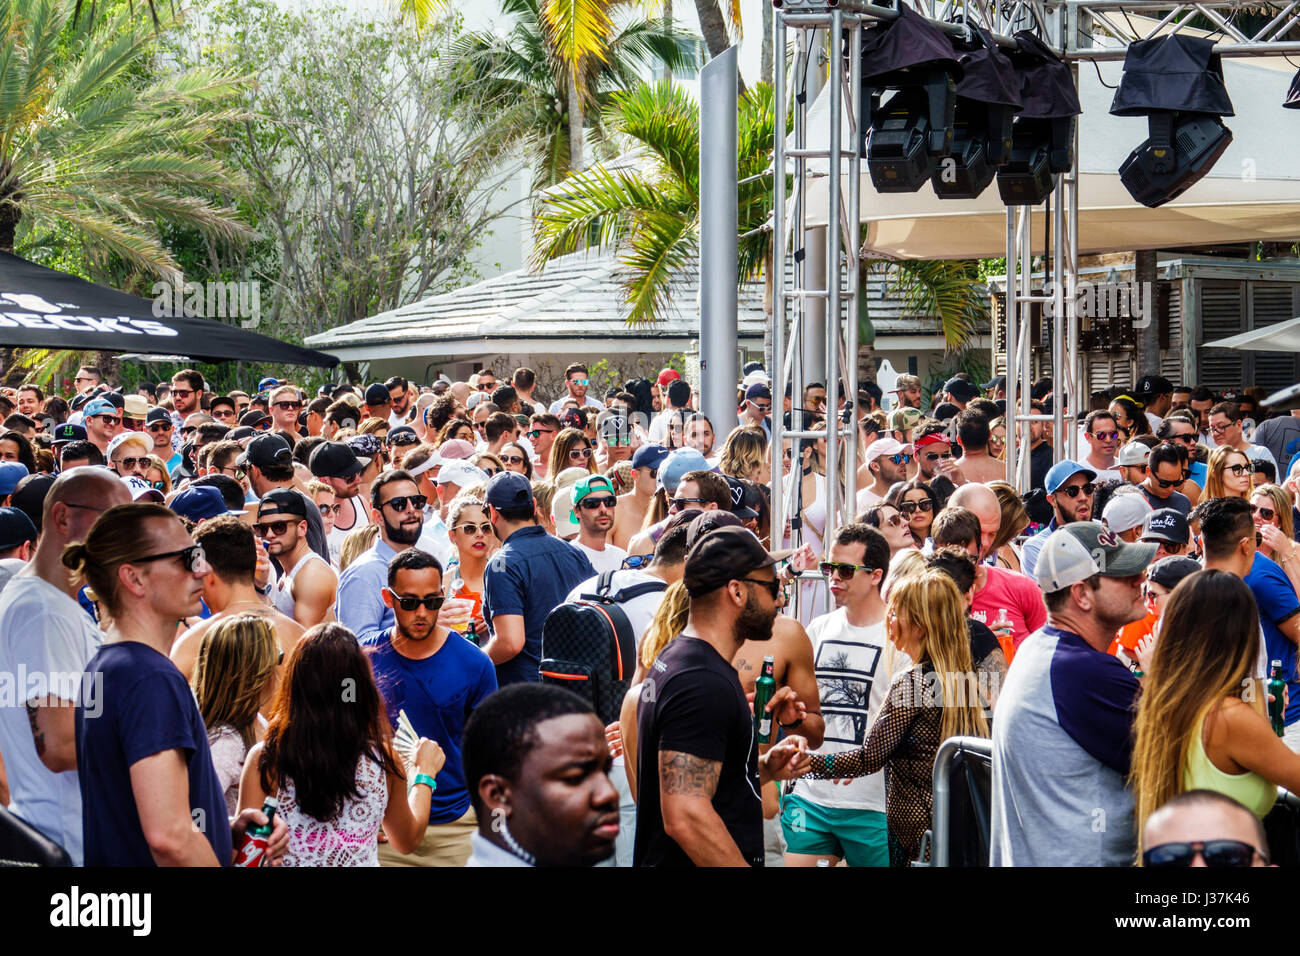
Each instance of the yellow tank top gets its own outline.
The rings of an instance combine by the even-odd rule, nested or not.
[[[1207,789],[1225,794],[1237,800],[1262,819],[1273,808],[1277,795],[1277,787],[1258,773],[1251,771],[1239,774],[1225,773],[1213,764],[1205,751],[1202,737],[1203,719],[1195,729],[1183,782],[1186,790]]]

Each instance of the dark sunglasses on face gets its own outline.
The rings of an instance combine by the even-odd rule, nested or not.
[[[946,453],[935,453],[926,453],[926,457],[927,461],[933,462],[937,460],[952,459],[952,455],[950,452]]]
[[[775,602],[778,598],[781,590],[781,583],[778,579],[767,580],[763,579],[742,578],[738,580],[765,586]]]
[[[255,525],[258,532],[263,538],[270,534],[278,537],[285,534],[290,524],[295,523],[288,520],[281,520],[277,521],[269,521],[265,523],[259,523]]]
[[[1265,521],[1272,521],[1276,516],[1276,511],[1272,508],[1264,506],[1256,506],[1251,504],[1251,515],[1259,514]]]
[[[468,534],[479,534],[486,536],[493,534],[493,527],[490,522],[484,522],[480,524],[470,523],[456,526],[452,529]]]
[[[933,511],[933,502],[927,498],[919,501],[905,501],[900,503],[898,509],[902,515],[909,517],[916,513],[918,510],[923,513],[928,513]]]
[[[847,563],[822,562],[819,566],[820,573],[827,578],[834,576],[843,581],[851,580],[856,574],[858,570],[870,571],[875,569],[863,566]]]
[[[341,512],[341,504],[337,502],[333,504],[320,504],[319,509],[322,516],[328,515],[332,513],[336,516]]]
[[[694,503],[703,503],[705,499],[699,498],[687,498],[675,497],[669,500],[669,511],[677,511],[687,507]]]
[[[1182,442],[1188,445],[1194,445],[1196,442],[1196,434],[1179,434],[1177,435],[1171,435],[1168,440]]]
[[[410,612],[414,611],[421,606],[430,611],[437,611],[442,607],[445,601],[445,595],[433,595],[421,597],[397,595],[392,589],[384,588],[394,601],[403,611]]]
[[[172,388],[169,392],[173,398],[178,397],[185,398],[195,393],[192,390]]]
[[[111,425],[115,426],[121,424],[121,419],[117,417],[107,414],[103,414],[101,415],[95,415],[90,417],[100,420],[105,425]]]
[[[1226,466],[1224,470],[1232,472],[1234,476],[1240,477],[1250,473],[1252,469],[1250,465],[1246,464],[1234,464]]]
[[[540,429],[534,428],[526,433],[526,436],[531,440],[536,441],[542,434],[553,434],[555,430],[549,429]]]
[[[206,564],[205,553],[201,545],[194,545],[180,550],[137,558],[125,563],[135,564],[153,562],[172,558],[180,557],[187,572],[193,573],[200,565]]]
[[[149,463],[149,455],[142,457],[123,457],[118,459],[115,463],[118,469],[122,469],[131,470],[137,467],[147,467]]]
[[[148,431],[153,432],[170,431],[174,425],[168,422],[156,422],[147,426]]]
[[[407,496],[396,496],[386,501],[381,503],[380,507],[392,507],[394,511],[401,513],[406,511],[409,505],[417,511],[423,509],[427,501],[427,496],[419,494]]]
[[[1184,478],[1169,480],[1162,479],[1151,473],[1151,477],[1160,488],[1171,488],[1182,484]]]
[[[496,388],[496,382],[480,382],[478,387],[480,391],[489,392]]]
[[[274,403],[273,407],[283,410],[299,410],[303,407],[303,403],[299,401],[279,401]]]
[[[1058,489],[1056,494],[1062,494],[1071,499],[1075,498],[1081,493],[1090,498],[1093,494],[1096,486],[1090,481],[1081,485],[1066,486]]]
[[[600,498],[586,497],[579,502],[579,506],[585,510],[596,510],[602,507],[613,508],[617,506],[617,500],[615,496],[610,495]]]
[[[1268,857],[1249,844],[1234,840],[1213,840],[1201,842],[1168,843],[1149,848],[1143,854],[1143,864],[1148,867],[1190,867],[1198,852],[1208,868],[1242,868],[1251,866],[1257,854],[1267,866]]]
[[[490,478],[501,472],[501,469],[497,469],[489,467],[483,469],[484,473]]]
[[[524,465],[526,460],[523,456],[515,455],[504,455],[500,457],[504,465]]]
[[[1099,440],[1103,441],[1116,440],[1119,436],[1118,431],[1111,431],[1109,432],[1099,432],[1093,433],[1093,436]]]
[[[151,487],[159,491],[164,491],[167,486],[165,481],[161,480],[150,482]]]

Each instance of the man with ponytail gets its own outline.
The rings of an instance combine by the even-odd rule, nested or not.
[[[83,864],[81,792],[79,786],[73,707],[81,690],[82,674],[101,643],[100,629],[76,601],[80,585],[60,560],[65,546],[82,541],[99,515],[109,507],[131,501],[127,486],[113,473],[101,468],[84,467],[62,472],[51,485],[43,502],[42,532],[31,561],[13,577],[0,596],[0,672],[40,677],[48,694],[39,694],[30,681],[23,691],[34,695],[0,708],[0,750],[4,755],[11,795],[10,809],[67,850],[75,866]]]
[[[61,560],[77,579],[90,586],[111,620],[103,644],[87,666],[85,687],[96,691],[94,705],[85,689],[76,707],[75,722],[86,866],[161,866],[232,865],[235,847],[250,824],[267,822],[260,810],[246,810],[233,820],[228,817],[225,797],[214,767],[203,719],[191,689],[168,656],[177,635],[177,622],[198,612],[207,565],[202,547],[194,543],[176,515],[159,504],[131,503],[109,508],[95,521],[84,542],[66,547]],[[274,864],[288,845],[288,830],[277,816],[267,852]]]

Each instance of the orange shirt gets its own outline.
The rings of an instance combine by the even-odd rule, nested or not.
[[[1148,611],[1145,617],[1138,621],[1133,622],[1121,628],[1107,651],[1114,656],[1121,646],[1130,658],[1136,660],[1135,649],[1139,642],[1154,632],[1158,617],[1154,612]]]

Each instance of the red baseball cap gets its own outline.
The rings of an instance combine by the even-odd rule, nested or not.
[[[680,379],[681,375],[675,369],[669,368],[664,368],[659,374],[657,380],[657,385],[664,388],[672,382]]]

